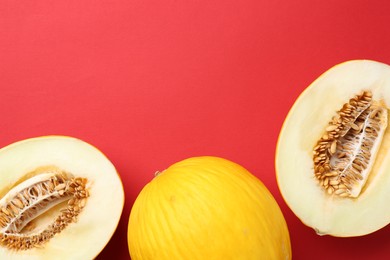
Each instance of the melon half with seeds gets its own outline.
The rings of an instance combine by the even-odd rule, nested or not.
[[[387,225],[390,221],[390,131],[388,127],[388,109],[390,105],[390,67],[382,63],[366,60],[355,60],[343,63],[332,68],[317,79],[299,97],[288,114],[281,131],[276,151],[276,165],[278,185],[285,200],[295,214],[307,225],[315,229],[319,235],[327,234],[340,237],[359,236],[371,233]]]
[[[122,212],[124,201],[124,194],[121,181],[112,163],[96,148],[78,139],[60,136],[49,136],[29,139],[12,144],[0,150],[0,259],[93,259],[106,245],[116,229]]]

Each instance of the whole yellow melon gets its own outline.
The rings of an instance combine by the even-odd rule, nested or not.
[[[177,259],[246,259],[291,259],[291,248],[287,225],[278,204],[263,183],[241,166],[228,160],[216,157],[193,157],[174,164],[159,174],[141,191],[134,204],[130,214],[128,230],[128,240],[130,255],[133,260],[146,259],[172,260]]]

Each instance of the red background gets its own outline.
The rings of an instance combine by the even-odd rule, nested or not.
[[[126,202],[121,221],[114,237],[97,259],[129,259],[127,244],[127,223],[132,204],[143,186],[153,178],[154,172],[184,158],[200,155],[214,155],[224,157],[241,164],[262,180],[274,195],[286,218],[290,232],[294,259],[388,259],[390,239],[389,226],[369,236],[347,239],[317,236],[314,231],[302,224],[284,203],[276,184],[274,165],[274,154],[278,135],[284,119],[295,100],[305,87],[327,69],[345,60],[366,58],[390,63],[390,21],[388,1],[339,0],[317,1],[302,0],[298,1],[194,1],[162,0],[94,1],[25,1],[5,0],[0,3],[0,147],[30,137],[52,134],[70,135],[84,140],[96,146],[106,154],[116,166],[122,178],[126,194]]]

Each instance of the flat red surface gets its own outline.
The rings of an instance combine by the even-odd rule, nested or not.
[[[347,239],[317,236],[314,231],[302,224],[286,205],[278,190],[275,177],[274,156],[277,138],[284,119],[296,98],[313,80],[330,67],[345,60],[365,58],[390,63],[390,21],[388,1],[339,0],[317,1],[302,0],[298,1],[194,1],[155,0],[99,1],[25,1],[4,0],[0,5],[0,147],[25,138],[53,134],[70,135],[84,140],[96,146],[107,155],[116,166],[122,178],[126,194],[126,202],[121,221],[114,237],[97,259],[129,259],[127,244],[127,222],[133,202],[143,186],[153,178],[154,172],[184,158],[200,155],[214,155],[224,157],[241,164],[262,180],[274,195],[286,218],[290,232],[294,259],[387,259],[390,252],[390,231],[389,226],[369,236]]]

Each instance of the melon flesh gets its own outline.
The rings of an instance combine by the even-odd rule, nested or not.
[[[108,242],[116,229],[122,212],[124,201],[124,193],[120,178],[111,162],[96,148],[78,139],[61,136],[50,136],[29,139],[12,144],[0,150],[0,200],[10,190],[18,184],[29,179],[29,175],[41,167],[54,166],[76,176],[88,179],[87,187],[90,195],[85,206],[79,214],[75,223],[71,223],[63,230],[38,248],[23,250],[11,250],[0,243],[0,259],[23,259],[27,260],[44,259],[92,259],[98,255]],[[42,225],[49,224],[61,208],[52,208],[39,219]]]
[[[354,60],[337,65],[326,72],[310,85],[300,96],[291,109],[283,125],[278,141],[276,156],[276,163],[277,179],[280,190],[287,204],[300,220],[305,224],[315,229],[318,234],[344,237],[365,235],[373,232],[387,225],[390,221],[390,127],[386,129],[375,160],[367,181],[360,195],[356,198],[341,198],[333,196],[329,196],[319,184],[314,175],[313,162],[313,148],[337,110],[352,97],[362,91],[371,91],[373,95],[373,100],[382,100],[388,108],[390,104],[390,67],[385,64],[368,60]]]

